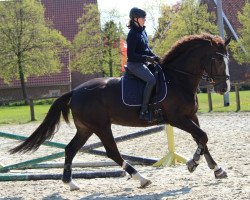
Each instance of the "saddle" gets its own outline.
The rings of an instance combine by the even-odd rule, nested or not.
[[[146,84],[144,81],[135,76],[130,72],[128,68],[125,67],[125,72],[122,78],[121,77],[122,97],[123,103],[128,106],[141,106],[142,104],[144,88]],[[167,86],[165,76],[160,65],[158,64],[154,65],[150,64],[148,67],[150,70],[154,75],[156,79],[156,85],[152,93],[152,95],[149,104],[149,108],[150,112],[155,112],[153,113],[157,114],[157,112],[161,112],[161,109],[160,102],[164,100],[167,94]]]

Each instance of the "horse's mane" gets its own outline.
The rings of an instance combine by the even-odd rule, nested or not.
[[[161,61],[162,66],[163,65],[166,65],[182,53],[186,51],[189,48],[193,46],[193,44],[199,42],[204,41],[208,41],[212,44],[210,45],[222,46],[223,48],[224,44],[224,40],[219,36],[213,35],[206,33],[201,33],[203,34],[195,35],[191,35],[185,36],[180,39],[176,42],[174,44],[171,48],[163,57]]]

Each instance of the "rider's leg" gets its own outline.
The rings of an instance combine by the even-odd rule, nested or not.
[[[154,87],[154,84],[148,82],[145,87],[144,89],[143,98],[142,106],[140,112],[140,119],[144,119],[148,121],[150,121],[150,118],[148,108],[149,101]]]
[[[141,63],[128,62],[127,66],[132,73],[139,78],[146,82],[146,85],[144,89],[142,105],[140,113],[140,119],[144,119],[148,121],[150,121],[150,117],[148,111],[148,106],[153,89],[156,83],[156,80],[154,76],[150,70],[149,70],[145,64]]]

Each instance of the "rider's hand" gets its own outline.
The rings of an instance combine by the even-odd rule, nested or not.
[[[153,56],[147,56],[146,59],[146,61],[150,63],[154,63],[155,61],[155,57]]]

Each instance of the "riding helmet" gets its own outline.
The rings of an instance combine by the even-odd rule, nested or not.
[[[130,19],[137,18],[145,18],[146,16],[146,12],[143,10],[136,7],[133,7],[130,11],[129,15]]]

